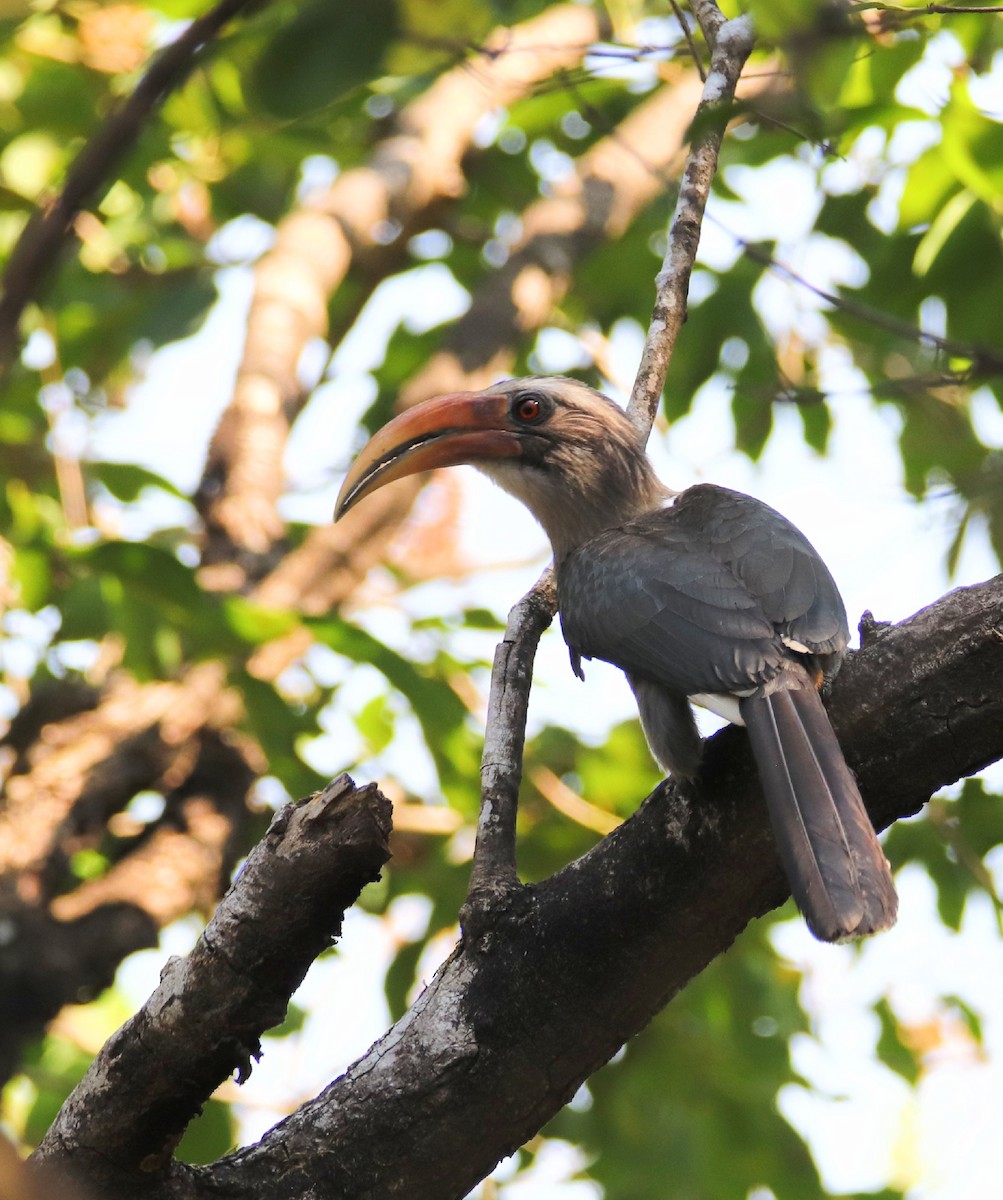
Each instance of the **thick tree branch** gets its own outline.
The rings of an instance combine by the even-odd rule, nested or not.
[[[289,998],[316,957],[340,935],[343,916],[366,883],[376,879],[389,856],[390,804],[372,784],[359,789],[344,775],[317,795],[279,810],[262,842],[253,851],[189,957],[168,961],[159,987],[142,1009],[107,1043],[61,1111],[35,1155],[36,1162],[72,1164],[74,1170],[114,1190],[116,1180],[136,1193],[155,1183],[169,1163],[177,1139],[212,1091],[235,1070],[242,1081],[260,1053],[260,1034],[283,1019]]]
[[[257,265],[245,347],[232,398],[214,437],[196,500],[206,525],[203,583],[227,591],[260,579],[274,564],[274,547],[285,531],[276,506],[284,485],[282,458],[292,421],[306,400],[297,369],[306,344],[328,333],[328,304],[355,259],[380,250],[388,229],[397,229],[393,253],[402,259],[407,236],[428,222],[443,202],[459,196],[465,185],[461,164],[482,118],[531,92],[542,81],[577,64],[602,31],[597,9],[567,4],[554,7],[514,28],[495,31],[482,49],[447,72],[401,111],[394,133],[378,144],[368,164],[346,172],[327,191],[313,196],[278,225],[276,243]]]
[[[70,168],[60,194],[31,217],[8,260],[0,284],[0,375],[10,363],[19,342],[18,326],[25,307],[40,290],[54,267],[81,210],[107,187],[141,133],[143,126],[171,91],[178,87],[192,70],[199,54],[229,21],[258,0],[220,0],[207,14],[191,22],[180,36],[157,55],[127,100],[113,110],[86,144]]]
[[[261,1200],[310,1195],[315,1200],[444,1200],[461,1197],[503,1157],[531,1136],[571,1097],[579,1085],[735,938],[751,918],[778,904],[788,895],[744,735],[731,728],[711,739],[698,783],[689,789],[660,785],[635,815],[584,857],[540,884],[509,892],[505,903],[485,912],[407,1015],[349,1071],[257,1143],[201,1170],[177,1166],[142,1182],[146,1200],[220,1200],[254,1194]],[[831,697],[830,712],[878,825],[917,811],[935,790],[1003,756],[1003,581],[1002,577],[955,592],[906,621],[871,634],[846,664]],[[108,1169],[101,1141],[92,1141],[85,1156],[72,1142],[47,1141],[45,1158],[78,1168],[114,1198],[136,1196],[140,1182]],[[114,1144],[137,1137],[128,1127],[107,1132]],[[276,892],[279,925],[288,917]]]

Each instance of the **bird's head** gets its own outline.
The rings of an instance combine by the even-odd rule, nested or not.
[[[624,412],[604,395],[579,382],[561,377],[534,377],[506,381],[479,392],[454,393],[429,400],[397,416],[367,443],[344,480],[335,511],[336,519],[381,485],[424,470],[460,464],[474,465],[526,505],[548,533],[557,559],[598,531],[628,519],[653,506],[668,493],[655,477],[636,430]]]

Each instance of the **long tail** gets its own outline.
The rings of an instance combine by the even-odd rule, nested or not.
[[[740,712],[747,726],[779,852],[797,904],[813,933],[823,941],[837,942],[881,931],[895,923],[898,901],[889,868],[851,772],[847,766],[817,691],[811,686],[740,699]]]

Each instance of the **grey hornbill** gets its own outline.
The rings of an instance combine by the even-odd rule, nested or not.
[[[877,932],[894,924],[897,900],[889,868],[820,699],[819,687],[838,667],[849,638],[844,606],[830,573],[808,540],[779,513],[747,495],[704,483],[676,493],[658,481],[631,421],[608,397],[567,378],[526,378],[430,400],[397,416],[368,443],[349,472],[337,501],[336,518],[379,486],[418,471],[464,463],[475,465],[529,508],[549,537],[554,553],[561,624],[575,673],[583,679],[581,659],[600,658],[622,668],[635,695],[644,732],[655,759],[676,778],[695,776],[702,748],[690,703],[697,703],[747,727],[777,844],[796,901],[817,938],[833,942]]]

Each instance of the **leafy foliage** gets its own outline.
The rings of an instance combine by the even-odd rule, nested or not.
[[[2,705],[15,724],[43,684],[84,683],[100,691],[116,670],[141,683],[180,679],[199,662],[218,662],[241,709],[225,736],[246,745],[280,794],[302,795],[360,760],[430,823],[399,832],[395,864],[363,902],[390,927],[401,901],[420,899],[428,913],[421,932],[398,936],[383,968],[387,1008],[397,1018],[430,971],[463,902],[478,800],[482,686],[507,599],[501,587],[441,589],[428,601],[421,553],[401,551],[370,593],[382,602],[324,615],[210,587],[199,563],[201,528],[187,497],[207,447],[199,432],[173,476],[152,451],[173,417],[162,412],[121,462],[108,459],[100,443],[170,344],[205,327],[231,270],[247,281],[257,255],[308,188],[367,162],[402,110],[502,24],[528,19],[551,5],[384,0],[367,4],[260,4],[163,104],[116,180],[75,226],[78,243],[25,317],[26,351],[7,374],[0,412],[0,604],[6,604]],[[699,265],[687,324],[672,361],[665,412],[671,422],[699,409],[704,388],[723,385],[731,393],[735,447],[754,460],[765,451],[780,403],[798,405],[807,443],[823,454],[841,397],[831,355],[850,360],[868,401],[896,419],[904,485],[917,500],[945,491],[956,500],[955,564],[969,530],[984,525],[1003,556],[1003,470],[979,408],[1003,406],[1003,339],[998,297],[1003,270],[1003,128],[984,98],[999,81],[1003,23],[988,16],[938,15],[901,5],[847,10],[811,0],[748,4],[762,40],[749,72],[775,75],[776,88],[747,103],[736,135],[729,138],[709,217],[727,248]],[[800,973],[774,950],[765,921],[677,999],[522,1156],[526,1177],[550,1137],[583,1147],[579,1180],[593,1180],[610,1200],[673,1196],[744,1197],[761,1187],[782,1198],[828,1195],[805,1144],[776,1110],[776,1093],[795,1078],[788,1042],[810,1026],[799,998]],[[463,160],[463,186],[405,231],[389,217],[379,251],[359,260],[330,304],[331,334],[322,357],[365,340],[365,361],[335,358],[309,403],[289,406],[306,421],[329,388],[362,374],[372,402],[361,421],[370,430],[385,420],[395,396],[448,335],[431,300],[424,324],[395,319],[388,345],[366,325],[382,288],[428,260],[414,233],[435,231],[435,259],[457,289],[481,290],[510,256],[529,205],[556,192],[579,157],[689,63],[687,45],[661,4],[608,5],[614,29],[601,53],[535,87],[481,127]],[[36,205],[56,191],[97,120],[130,89],[153,41],[202,8],[186,0],[118,5],[41,5],[6,11],[0,57],[0,247],[9,254]],[[635,723],[608,728],[599,743],[542,719],[530,733],[520,831],[523,874],[538,879],[587,850],[597,830],[560,814],[535,769],[581,793],[603,816],[625,817],[656,779]],[[586,375],[600,380],[618,327],[646,324],[674,191],[668,183],[658,201],[582,259],[552,327],[577,338]],[[1003,841],[999,798],[973,780],[922,819],[895,827],[886,842],[892,863],[919,865],[934,884],[941,921],[957,931],[975,894],[999,903],[987,858]],[[4,1117],[27,1145],[36,1142],[86,1063],[87,1039],[55,1031],[33,1047],[4,1096]],[[783,167],[811,175],[814,215],[790,240],[739,234],[731,223],[750,187]],[[231,1104],[214,1099],[179,1150],[191,1162],[216,1158],[239,1134]],[[888,998],[877,999],[878,1056],[912,1086],[924,1075]],[[113,865],[97,841],[76,848],[77,874],[101,878]],[[288,525],[278,558],[304,545],[313,516]],[[978,1009],[959,995],[947,999],[974,1035],[981,1029]],[[291,478],[284,504],[310,499],[316,480]],[[533,329],[513,352],[516,363],[540,362]],[[780,313],[767,292],[780,279],[798,299]],[[434,537],[456,540],[447,520]],[[279,1036],[304,1036],[294,1021]]]

